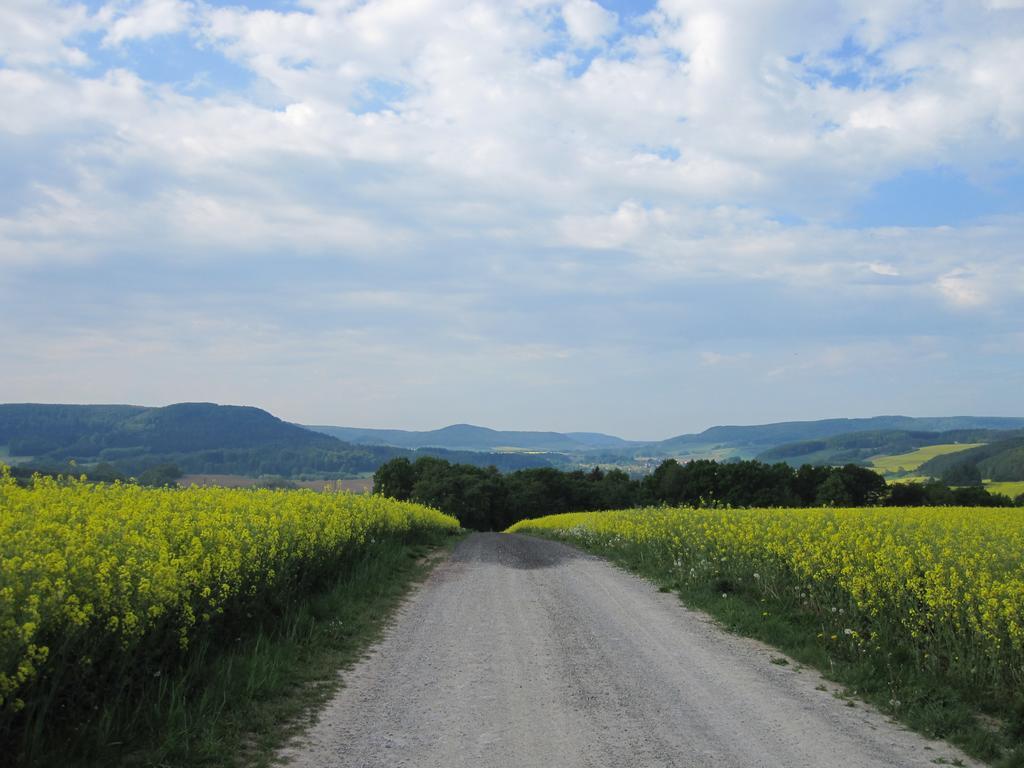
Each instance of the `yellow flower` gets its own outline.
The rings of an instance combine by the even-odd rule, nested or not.
[[[815,613],[825,631],[817,635],[835,640],[842,634],[861,644],[863,636],[891,644],[909,643],[920,659],[943,657],[980,687],[997,686],[1011,690],[1024,689],[1024,516],[1016,509],[944,508],[852,509],[699,509],[661,508],[557,515],[519,522],[509,530],[546,534],[590,545],[604,551],[628,550],[675,573],[688,574],[690,582],[711,585],[725,578],[763,599],[780,599],[781,594],[800,597],[798,610]]]
[[[46,641],[81,642],[83,648],[104,647],[103,638],[114,638],[121,653],[130,654],[155,633],[167,633],[184,650],[205,621],[215,621],[226,609],[283,590],[302,589],[304,576],[332,570],[372,540],[415,540],[428,532],[458,529],[458,521],[433,509],[370,495],[214,488],[148,489],[133,485],[93,485],[77,479],[59,480],[37,477],[31,487],[19,487],[0,466],[0,716],[23,707],[41,670],[50,658]]]

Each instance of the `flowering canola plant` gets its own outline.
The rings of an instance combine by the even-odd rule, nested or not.
[[[296,596],[383,540],[418,542],[459,528],[456,519],[424,506],[367,495],[298,491],[209,488],[153,489],[130,485],[36,478],[30,487],[19,487],[4,467],[0,471],[0,724],[26,706],[37,683],[72,685],[76,676],[102,665],[129,666],[132,653],[162,660],[185,652],[196,637],[221,623],[242,622],[261,606]]]
[[[810,612],[818,616],[821,641],[845,644],[848,653],[900,649],[899,658],[956,678],[976,691],[1011,692],[1024,689],[1024,514],[1018,509],[943,508],[901,508],[721,509],[653,508],[623,511],[563,514],[518,522],[509,532],[535,533],[578,542],[596,550],[623,553],[655,564],[681,582],[729,585],[796,611]]]

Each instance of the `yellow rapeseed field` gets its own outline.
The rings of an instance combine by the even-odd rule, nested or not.
[[[735,585],[793,609],[817,615],[821,641],[865,653],[882,648],[905,650],[907,661],[956,678],[978,690],[1010,692],[1024,690],[1024,515],[1020,509],[945,508],[793,509],[719,509],[653,508],[640,510],[556,515],[517,523],[510,531],[553,535],[612,552],[630,549],[636,557],[659,562],[681,582]]]
[[[101,664],[131,666],[131,656],[144,648],[150,659],[179,654],[207,627],[229,619],[238,622],[270,596],[293,596],[380,540],[415,541],[459,527],[455,519],[425,507],[369,495],[213,488],[159,489],[37,478],[31,488],[19,487],[4,468],[0,472],[0,720],[25,707],[36,681],[72,685],[76,677]]]

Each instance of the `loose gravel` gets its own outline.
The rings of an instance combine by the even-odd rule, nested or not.
[[[778,664],[781,653],[758,642],[728,634],[703,613],[686,610],[676,597],[593,556],[554,542],[508,534],[476,534],[463,541],[406,603],[385,637],[365,659],[344,674],[344,685],[311,728],[280,754],[283,761],[299,768],[751,768],[912,768],[947,764],[980,765],[948,745],[909,732],[861,702],[851,706],[836,687],[796,663]]]

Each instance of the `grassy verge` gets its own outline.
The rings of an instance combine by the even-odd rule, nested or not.
[[[434,544],[407,545],[383,540],[337,575],[337,579],[323,590],[289,606],[280,616],[262,621],[227,649],[200,643],[190,650],[186,663],[172,673],[156,676],[129,698],[113,699],[75,731],[49,736],[49,748],[22,764],[43,768],[99,766],[266,766],[287,738],[301,730],[311,715],[341,684],[337,671],[358,659],[381,632],[387,620],[409,590],[429,572],[441,547],[454,544],[439,537]]]
[[[1001,768],[1024,768],[1024,696],[1015,702],[994,701],[983,692],[964,689],[935,671],[918,669],[894,649],[858,655],[836,654],[836,645],[821,635],[825,631],[814,615],[796,610],[791,601],[774,601],[736,581],[692,582],[679,578],[679,571],[641,545],[627,543],[609,547],[587,541],[585,548],[657,584],[662,591],[676,593],[687,606],[709,613],[731,632],[754,638],[776,647],[800,663],[817,669],[828,679],[845,686],[849,695],[867,702],[918,732],[956,744],[969,754]],[[532,535],[541,535],[576,546],[585,544],[578,539],[566,540],[550,534],[528,531]]]

